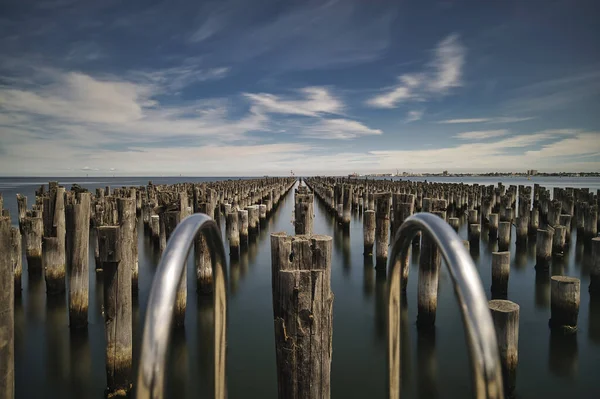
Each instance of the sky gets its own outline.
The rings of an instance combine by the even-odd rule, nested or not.
[[[330,174],[416,172],[564,171],[600,171],[600,4],[594,0],[465,1],[339,0],[96,1],[58,0],[2,0],[0,10],[0,176],[162,175],[225,176]]]

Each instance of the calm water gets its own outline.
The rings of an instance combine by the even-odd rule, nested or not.
[[[596,379],[600,358],[600,303],[590,303],[588,292],[590,260],[589,249],[578,243],[573,232],[569,251],[564,258],[554,260],[549,274],[535,276],[535,244],[518,252],[511,246],[511,271],[508,298],[521,306],[517,394],[522,398],[557,397],[600,398],[600,386]],[[17,300],[15,308],[16,398],[102,398],[105,385],[103,320],[101,314],[102,292],[101,276],[94,271],[93,255],[90,259],[90,296],[89,327],[86,333],[70,334],[65,298],[47,299],[43,279],[29,282],[25,268],[22,298]],[[342,231],[318,201],[315,207],[315,232],[333,236],[332,289],[335,295],[332,377],[332,396],[336,398],[384,397],[386,378],[386,279],[375,274],[372,259],[365,260],[362,254],[362,223],[359,215],[353,215],[349,234]],[[236,263],[229,265],[229,301],[227,374],[229,397],[276,397],[276,373],[271,296],[270,249],[269,232],[285,231],[292,235],[293,192],[289,193],[270,220],[267,227]],[[459,310],[445,268],[441,271],[436,334],[420,335],[416,329],[416,264],[413,260],[409,279],[407,309],[402,327],[403,398],[463,398],[471,395],[466,348]],[[206,397],[211,379],[211,300],[196,296],[191,263],[188,268],[188,304],[185,329],[174,333],[168,387],[169,397]],[[550,274],[563,274],[581,278],[581,302],[578,333],[570,340],[551,338],[547,325],[550,314]],[[148,178],[55,179],[41,178],[14,179],[0,178],[0,189],[16,223],[16,192],[26,194],[31,205],[35,187],[50,180],[58,180],[68,188],[74,182],[93,190],[97,187],[147,184]],[[141,329],[151,282],[159,259],[145,237],[139,236],[139,298],[134,304],[134,359],[138,358]],[[489,296],[491,255],[497,244],[487,242],[487,234],[482,234],[479,254],[474,256],[485,289]],[[506,179],[505,184],[534,184],[600,188],[600,179],[550,179],[546,181]],[[187,178],[150,178],[155,184],[207,180]],[[466,239],[464,219],[459,234]],[[494,184],[499,180],[494,179],[477,183]]]

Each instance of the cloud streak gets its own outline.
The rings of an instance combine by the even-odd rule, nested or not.
[[[446,95],[451,89],[462,85],[462,71],[465,63],[466,51],[457,34],[452,34],[441,41],[434,51],[433,60],[428,64],[423,72],[411,74],[404,74],[398,77],[398,84],[382,93],[367,100],[367,105],[378,108],[395,108],[401,103],[411,101],[424,101],[428,99]]]

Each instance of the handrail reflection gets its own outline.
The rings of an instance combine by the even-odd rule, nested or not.
[[[503,398],[502,374],[495,331],[487,300],[477,271],[469,253],[465,248],[461,239],[443,219],[430,213],[418,213],[408,218],[397,231],[394,238],[389,263],[390,278],[388,302],[388,367],[389,397],[395,399],[400,397],[400,322],[401,281],[402,267],[408,267],[406,260],[412,239],[420,230],[431,236],[441,252],[449,271],[459,303],[466,334],[471,363],[473,386],[476,398]]]
[[[226,301],[226,258],[219,228],[213,219],[204,214],[192,214],[179,223],[170,237],[155,274],[148,302],[144,326],[140,361],[136,389],[138,399],[155,399],[164,397],[167,353],[170,339],[177,288],[185,271],[189,252],[198,233],[205,234],[211,257],[213,277],[215,352],[215,371],[214,398],[224,399],[226,395],[225,378]]]

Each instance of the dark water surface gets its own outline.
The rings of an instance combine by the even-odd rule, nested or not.
[[[553,397],[600,398],[599,370],[600,364],[600,303],[590,303],[589,292],[590,249],[579,242],[574,230],[569,249],[563,258],[554,259],[549,274],[535,274],[535,242],[518,252],[511,246],[511,269],[508,298],[520,305],[519,365],[517,379],[517,395],[523,398]],[[23,294],[15,303],[16,398],[102,398],[106,382],[104,366],[104,325],[101,312],[102,296],[102,278],[95,270],[91,251],[89,327],[86,332],[70,333],[65,297],[46,298],[44,278],[29,281],[25,266],[23,274]],[[316,198],[314,231],[333,237],[331,285],[335,296],[332,376],[332,396],[336,398],[383,398],[386,390],[386,278],[375,273],[372,259],[364,259],[361,217],[353,215],[349,233],[344,233]],[[293,190],[281,203],[258,238],[236,262],[229,265],[227,380],[229,397],[276,397],[276,373],[271,295],[270,232],[285,231],[292,235]],[[417,264],[413,259],[410,269],[407,308],[402,321],[402,377],[404,398],[463,398],[471,396],[468,358],[460,314],[446,270],[441,271],[435,334],[418,334],[416,328],[416,308]],[[212,299],[196,296],[192,261],[188,266],[188,299],[185,329],[174,332],[168,382],[168,398],[207,397],[212,379]],[[551,337],[548,325],[550,314],[550,274],[562,274],[581,278],[581,301],[578,333],[571,338]],[[31,207],[35,188],[50,180],[58,180],[68,189],[73,182],[92,190],[97,187],[147,184],[148,178],[0,178],[0,190],[16,224],[16,193],[26,194]],[[159,259],[146,238],[139,234],[139,298],[134,301],[134,362],[139,356],[141,329],[152,279]],[[474,256],[488,298],[491,284],[491,252],[498,247],[482,232],[479,254]],[[178,178],[150,178],[156,184],[215,179],[182,177]],[[524,185],[536,182],[551,188],[554,181],[524,181]],[[600,187],[600,179],[586,180],[590,188]],[[466,239],[466,221],[463,217],[459,234]],[[577,178],[559,185],[577,187]]]

